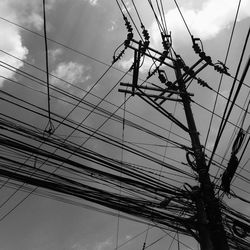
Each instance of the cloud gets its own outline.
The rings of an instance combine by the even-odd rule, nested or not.
[[[146,58],[141,59],[141,62],[143,62],[140,67],[139,72],[143,74],[144,73],[152,72],[156,67],[159,63],[160,62],[156,62],[154,63],[152,59],[148,57],[144,57]],[[133,64],[134,60],[134,57],[132,57],[126,60],[125,59],[120,61],[119,60],[118,66],[122,68],[124,70],[126,70],[130,69]],[[170,61],[166,59],[165,62],[171,63]]]
[[[84,0],[84,1],[89,3],[91,6],[95,6],[98,5],[99,0]]]
[[[210,39],[214,38],[217,35],[224,29],[228,27],[233,23],[237,9],[238,1],[232,0],[208,0],[203,3],[200,9],[188,9],[181,6],[181,11],[191,32],[195,37],[199,37],[203,40]],[[174,43],[186,43],[187,39],[190,40],[188,33],[183,21],[177,8],[174,8],[166,13],[166,20],[168,25],[168,29],[172,31],[172,35]],[[250,0],[243,0],[241,4],[238,21],[240,21],[246,18],[250,17]],[[159,46],[161,39],[157,25],[155,20],[151,27],[153,41],[156,46]]]
[[[22,45],[22,41],[19,29],[17,26],[10,25],[7,23],[1,20],[0,25],[0,46],[1,50],[2,50],[19,58],[22,60],[26,59],[26,57],[28,53],[28,49],[24,46]],[[9,2],[5,1],[1,1],[0,4],[0,15],[5,18],[8,19],[16,21],[16,14],[11,7]],[[17,68],[18,69],[23,66],[22,62],[14,58],[9,56],[1,51],[0,56],[0,60]],[[12,71],[10,71],[2,67],[0,67],[0,75],[8,78],[12,78],[16,74]],[[4,82],[4,78],[0,78],[0,87],[2,87]]]
[[[110,32],[114,31],[117,27],[117,25],[116,21],[111,21],[111,24],[109,28],[108,29],[109,33]]]
[[[118,65],[122,68],[126,70],[128,70],[133,64],[134,58],[132,57],[126,60],[125,59],[120,61],[119,61]]]
[[[95,247],[94,246],[94,250],[106,250],[111,249],[112,245],[113,247],[113,243],[111,239],[112,238],[108,238],[107,240],[97,243]]]
[[[126,235],[125,240],[127,241],[132,239],[132,236],[130,235]]]
[[[131,10],[131,6],[129,1],[124,1],[124,3],[126,7],[126,9],[123,4],[122,6],[122,12],[125,12],[126,14],[126,12]]]
[[[49,58],[49,62],[53,63],[57,61],[55,60],[57,60],[59,56],[63,54],[63,50],[61,48],[57,48],[55,49],[49,50],[48,52]]]
[[[77,243],[73,244],[73,246],[71,248],[71,250],[87,250],[88,248],[83,246],[79,243]]]
[[[152,65],[153,64],[153,60],[151,58],[145,57],[146,58],[140,60],[143,60],[143,64],[141,65],[139,70],[141,74],[142,73],[148,72],[148,71]],[[125,59],[120,61],[119,61],[118,65],[123,69],[126,70],[130,69],[133,64],[134,60],[134,57],[132,57],[126,60]],[[153,66],[152,70],[154,68]]]
[[[74,62],[68,62],[66,63],[64,62],[57,65],[56,69],[51,72],[51,74],[55,76],[64,80],[65,82],[53,77],[51,78],[51,82],[53,85],[57,85],[64,88],[69,89],[71,86],[67,82],[71,83],[71,84],[76,85],[80,83],[83,83],[90,79],[90,77],[86,72],[88,71],[88,67],[85,66],[81,64]]]
[[[76,243],[71,246],[71,249],[74,250],[85,250],[89,249],[96,250],[109,250],[114,248],[114,244],[111,238],[109,238],[103,241],[99,242],[97,242],[96,243],[89,245],[91,244],[84,245],[84,246],[80,243]]]
[[[41,15],[42,9],[41,0],[24,0],[20,1],[12,0],[0,0],[0,16],[17,24],[27,27],[33,27],[37,29],[41,29],[43,22]],[[28,54],[28,49],[23,45],[20,28],[17,26],[11,25],[1,19],[0,26],[0,49],[22,60],[25,60]],[[18,69],[23,66],[23,62],[7,55],[1,51],[0,56],[0,60],[13,66]],[[12,78],[15,76],[15,72],[0,67],[0,75],[8,78]],[[56,0],[48,0],[47,3],[47,8],[51,9],[55,1]],[[4,78],[0,78],[0,87],[2,87],[4,82]]]
[[[30,27],[35,28],[40,31],[43,27],[43,18],[42,13],[43,9],[42,2],[41,0],[31,0],[33,1],[27,0],[18,1],[14,0],[2,0],[4,5],[9,7],[9,11],[14,14],[15,18],[15,22],[16,21],[20,24],[25,26],[26,27]],[[46,0],[46,10],[51,10],[55,4],[56,0]]]

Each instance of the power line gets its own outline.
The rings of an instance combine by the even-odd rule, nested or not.
[[[134,113],[128,110],[126,112],[140,119],[161,129],[167,131],[169,131],[164,128],[153,122],[146,119],[141,116],[137,115]],[[57,76],[50,73],[49,75],[54,78],[63,82],[70,85],[71,86],[86,93],[88,92],[86,90],[63,79],[58,77]],[[28,65],[37,69],[42,72],[46,72],[44,71],[38,67],[37,67],[32,64],[28,63],[28,62],[10,54],[8,52],[1,50],[0,51],[1,51],[6,54]],[[110,104],[115,107],[119,107],[115,104],[107,100],[103,100],[105,103]],[[188,140],[180,135],[176,134],[177,133],[172,132],[172,134],[183,139],[188,141]],[[15,67],[11,66],[14,70],[15,68],[15,72],[19,73],[20,72],[25,72],[18,69]],[[98,96],[92,93],[89,93],[89,96],[90,95],[101,100],[102,99]],[[52,85],[53,88],[57,91],[59,90],[58,87]],[[72,95],[72,93],[67,93],[67,96]],[[42,80],[36,77],[34,78],[37,79],[40,81]],[[122,73],[125,73],[123,70]],[[9,64],[6,65],[10,66]],[[62,91],[61,88],[60,91]],[[6,64],[5,62],[4,64]],[[27,74],[26,72],[25,74]],[[223,95],[222,96],[223,98]]]
[[[176,0],[174,0],[176,6],[180,14],[183,21],[190,36],[191,38],[192,36],[191,31],[190,30],[185,19],[179,6],[179,5]]]
[[[6,116],[1,120],[1,126],[5,127],[7,134],[2,134],[1,140],[6,144],[5,150],[9,155],[4,157],[2,164],[3,171],[1,173],[6,177],[10,176],[14,179],[25,183],[25,177],[27,177],[30,184],[35,186],[39,185],[61,192],[65,195],[76,195],[79,199],[84,197],[86,189],[81,189],[82,179],[70,179],[71,171],[75,173],[72,167],[76,167],[76,163],[85,160],[96,166],[101,166],[101,169],[110,165],[113,167],[112,171],[117,171],[116,168],[121,170],[127,163],[122,161],[122,163],[102,155],[74,142],[73,138],[69,140],[55,136],[52,135],[48,138],[41,138],[41,131],[35,130],[30,126],[19,126],[21,122],[17,121],[10,124]],[[145,216],[144,219],[151,220],[159,219],[158,223],[162,223],[166,217],[166,224],[156,224],[156,226],[162,227],[188,235],[194,236],[197,226],[194,220],[187,220],[188,224],[192,224],[192,229],[185,227],[185,223],[179,227],[180,217],[178,213],[185,208],[190,209],[185,219],[194,219],[194,205],[189,192],[183,192],[183,190],[177,187],[177,181],[171,185],[157,182],[157,177],[148,168],[147,170],[131,164],[131,166],[126,166],[129,171],[125,174],[133,173],[134,180],[138,177],[141,182],[146,181],[145,187],[140,182],[140,187],[131,185],[137,183],[132,180],[128,179],[124,185],[123,190],[126,190],[126,194],[131,195],[127,201],[125,196],[120,197],[107,193],[104,200],[100,192],[97,196],[92,193],[87,196],[87,199],[98,202],[109,207],[113,204],[116,209],[123,209],[123,212],[128,212],[131,208],[135,216]],[[5,168],[11,159],[11,153],[14,151],[7,151],[8,147],[16,147],[16,153],[20,153],[23,149],[23,155],[30,157],[34,156],[28,149],[37,154],[40,162],[47,163],[56,170],[61,169],[67,174],[61,175],[57,173],[45,172],[41,169],[35,166],[35,171],[30,171],[32,164],[30,164],[38,161],[33,159],[20,169],[20,173],[14,172],[22,161],[21,156],[19,159],[15,158],[16,164],[12,162],[7,170]],[[144,194],[144,187],[151,188],[151,184],[157,186],[157,188],[167,188],[167,192],[176,192],[181,198],[172,202],[166,211],[161,212],[157,202],[153,202],[152,208],[149,202],[157,195],[150,189]],[[116,113],[126,102],[122,103],[115,112],[111,112],[101,109],[100,103],[106,101],[106,97],[100,98],[98,104],[93,106],[89,105],[88,114],[90,117],[99,112],[105,115],[105,122],[99,127],[89,132],[86,142],[93,137],[97,138],[100,135],[105,135],[101,130],[104,123],[111,120],[121,122]],[[8,95],[8,99],[4,97],[4,101],[22,109],[26,109],[41,117],[44,115],[44,110],[31,105],[27,102],[23,104],[21,98],[17,99]],[[52,113],[52,119],[65,128],[69,124],[72,132],[79,131],[87,127],[81,122],[75,122],[67,118]],[[154,159],[153,154],[148,151],[148,155],[141,149],[137,148],[134,153],[139,156],[160,165],[168,166],[168,165]],[[65,158],[58,158],[60,154],[48,154],[35,146],[40,141],[46,150],[51,146],[55,149],[58,149],[65,153]],[[119,178],[114,183],[109,180],[103,179],[98,176],[97,179],[101,180],[105,190],[117,190]],[[80,100],[73,96],[69,95],[73,108],[82,108],[81,105],[86,105],[83,101],[79,103]],[[232,219],[235,216],[231,210],[226,210],[225,214],[228,225],[232,225]],[[133,147],[125,147],[123,138],[119,143],[114,142],[116,147],[121,149],[125,148],[129,151]],[[164,29],[167,25],[163,19],[164,14],[158,7]],[[156,131],[143,130],[140,126],[135,125],[136,129],[140,129],[149,134]],[[15,135],[22,136],[25,143],[18,142]],[[245,247],[245,242],[236,238],[235,242],[241,246],[241,244]],[[126,124],[125,111],[122,123],[124,129]],[[53,160],[60,160],[62,164],[53,164]],[[119,205],[126,205],[129,201],[130,207],[123,208]],[[108,143],[109,138],[115,138],[111,137],[105,137],[105,143]],[[153,200],[159,201],[162,193]],[[62,96],[67,96],[68,93],[62,92]],[[230,235],[230,244],[234,244]],[[26,145],[27,142],[31,142],[30,147]],[[46,157],[44,155],[48,156],[47,160],[43,161]],[[31,73],[28,77],[32,80]],[[152,212],[157,212],[153,217]],[[156,6],[160,7],[158,1]],[[73,160],[69,161],[70,156]],[[73,103],[77,100],[77,104]],[[81,175],[84,175],[82,170]],[[164,189],[159,189],[163,192]]]
[[[54,128],[53,124],[51,120],[51,112],[50,95],[50,91],[49,74],[49,69],[48,52],[47,36],[46,23],[46,7],[45,0],[43,0],[43,21],[44,33],[45,51],[46,69],[46,75],[47,89],[47,93],[48,111],[48,124],[46,128],[45,127],[45,132],[49,133],[50,134],[54,132]]]
[[[241,0],[239,0],[239,1],[235,17],[231,33],[227,49],[226,55],[224,61],[224,65],[226,64],[228,57],[231,46],[232,41],[234,33],[237,20],[241,3]],[[222,81],[224,74],[221,74],[221,75],[217,92],[216,97],[214,104],[211,118],[209,124],[209,126],[207,134],[205,141],[205,148],[206,146],[210,132],[214,115],[215,109],[217,102],[219,92],[221,87]],[[230,99],[231,98],[227,99],[230,100]]]
[[[222,134],[227,122],[230,115],[235,102],[243,83],[245,77],[249,67],[250,59],[248,59],[248,61],[246,65],[240,81],[237,89],[230,107],[226,115],[227,107],[224,111],[223,118],[220,125],[217,135],[210,160],[208,164],[208,168],[211,163],[213,157],[218,145]],[[247,37],[246,35],[244,46],[242,50],[241,56],[236,73],[236,77],[235,77],[236,79],[239,72],[245,51],[248,40],[250,33],[250,27],[248,30]],[[236,81],[234,81],[233,86],[234,86]],[[232,91],[231,92],[232,94]],[[228,103],[229,105],[229,102]]]

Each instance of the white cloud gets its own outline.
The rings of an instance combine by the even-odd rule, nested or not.
[[[19,58],[23,61],[25,59],[28,53],[28,52],[27,48],[22,45],[22,41],[19,29],[18,27],[11,25],[1,20],[0,25],[0,49]],[[13,12],[7,1],[1,1],[0,4],[0,15],[5,18],[7,19],[16,20],[16,16],[15,12]],[[14,58],[9,56],[1,51],[0,56],[0,60],[17,68],[19,68],[23,66],[22,62]],[[15,73],[6,69],[2,67],[0,67],[0,75],[9,78],[13,78],[13,77]],[[0,78],[0,87],[2,87],[4,82],[4,78]]]
[[[132,236],[130,235],[126,235],[125,240],[127,241],[132,239]]]
[[[120,61],[119,61],[118,65],[122,68],[126,70],[128,70],[133,64],[134,58],[132,57],[126,60],[125,59]]]
[[[0,16],[17,24],[22,25],[26,27],[33,27],[37,29],[41,29],[43,22],[41,15],[42,9],[41,0],[24,0],[20,1],[12,0],[0,0]],[[28,53],[28,49],[23,45],[20,28],[1,20],[0,25],[0,49],[22,60],[26,59]],[[19,69],[19,68],[23,66],[23,62],[7,55],[2,52],[0,54],[0,60],[13,66]],[[14,78],[15,72],[7,70],[0,66],[0,75],[9,78]],[[49,0],[47,6],[48,9],[51,9],[53,4],[54,4],[55,0]],[[0,87],[2,87],[4,82],[4,78],[0,78]]]
[[[1,0],[3,4],[9,8],[9,11],[15,15],[15,21],[17,21],[19,25],[20,24],[25,26],[26,27],[33,27],[39,30],[43,29],[43,18],[42,13],[43,9],[42,2],[41,0],[31,0],[33,1],[27,0],[18,1],[14,0]],[[57,0],[46,0],[46,10],[51,10],[54,5],[56,1]]]
[[[49,62],[51,62],[51,63],[56,61],[57,60],[59,56],[63,54],[63,50],[61,48],[57,48],[55,49],[49,50],[48,55],[49,53]]]
[[[141,59],[141,62],[143,62],[143,64],[141,64],[140,69],[139,68],[140,73],[145,73],[150,71],[148,70],[153,71],[155,69],[155,65],[152,59],[148,57],[143,58],[145,59]],[[127,70],[132,66],[134,61],[134,57],[132,57],[126,60],[125,59],[120,61],[119,60],[118,67],[119,65],[122,69]],[[155,63],[158,65],[158,62]],[[166,59],[165,62],[167,62],[167,61]],[[168,61],[170,63],[172,62],[170,62]]]
[[[90,4],[93,5],[97,5],[98,1],[99,0],[89,0]]]
[[[61,81],[58,79],[53,77],[51,78],[51,82],[53,85],[57,85],[62,87],[65,88],[70,88],[70,84],[65,83],[68,82],[74,85],[81,83],[83,83],[90,79],[90,76],[86,73],[88,69],[87,67],[81,64],[74,62],[70,62],[66,63],[64,62],[57,65],[56,69],[51,72],[51,74],[66,81],[66,82]]]
[[[116,21],[111,21],[111,24],[109,28],[108,29],[109,33],[110,32],[114,31],[117,27],[117,25]]]
[[[96,250],[109,250],[114,248],[114,244],[111,238],[109,238],[105,240],[100,242],[97,242],[92,245],[93,244],[89,245],[89,244],[84,246],[80,243],[76,243],[71,246],[71,249],[74,250],[85,250],[89,249]]]
[[[232,0],[208,0],[203,3],[200,9],[189,9],[182,7],[181,8],[182,13],[192,34],[196,37],[200,37],[202,40],[214,38],[219,32],[228,27],[233,23],[235,17],[238,1]],[[177,8],[174,8],[166,13],[166,17],[168,28],[172,33],[174,43],[185,43],[190,40],[188,33],[183,21]],[[243,0],[241,4],[238,20],[238,22],[250,16],[250,0]],[[158,47],[161,41],[159,30],[156,23],[154,22],[151,28],[153,41],[156,46]]]
[[[128,1],[124,1],[124,3],[126,7],[126,9],[122,4],[122,12],[125,12],[126,14],[126,12],[131,10],[130,2]]]
[[[72,245],[74,246],[71,247],[71,250],[87,250],[88,248],[84,246],[83,247],[80,243],[76,243]]]
[[[98,5],[99,0],[83,0],[86,2],[87,1],[90,5],[94,6]]]
[[[112,238],[108,238],[107,240],[97,243],[95,247],[94,246],[94,250],[107,250],[111,249],[112,245],[113,247],[113,243],[111,239]]]

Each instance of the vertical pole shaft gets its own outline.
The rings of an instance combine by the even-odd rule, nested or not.
[[[185,84],[181,76],[181,72],[178,63],[174,63],[176,76],[178,80],[178,85],[181,92],[181,98],[182,98],[190,136],[197,166],[197,171],[199,179],[201,191],[202,195],[201,196],[203,205],[197,203],[198,216],[206,216],[208,222],[207,226],[201,226],[199,232],[201,239],[201,250],[229,250],[225,231],[222,222],[222,218],[218,200],[215,197],[214,189],[210,179],[204,153],[200,142],[199,135],[197,131],[193,115],[190,103],[190,99],[187,93]],[[205,208],[204,214],[201,211],[201,205]]]
[[[212,243],[210,235],[208,228],[208,222],[207,218],[204,204],[200,190],[199,190],[195,198],[195,202],[197,211],[197,221],[199,225],[198,226],[198,230],[200,241],[200,249],[203,250],[209,250],[214,249]]]

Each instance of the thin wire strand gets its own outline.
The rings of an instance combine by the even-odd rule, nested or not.
[[[241,3],[241,0],[239,0],[239,1],[233,25],[229,40],[229,41],[226,54],[224,61],[224,65],[226,65],[228,58],[231,47],[231,45],[233,38],[234,33],[238,16]],[[224,74],[222,74],[220,78],[219,84],[215,100],[213,107],[212,115],[209,124],[209,126],[207,134],[205,141],[205,149],[206,147],[210,133],[212,125],[214,115],[217,102],[218,98],[218,94],[220,91],[221,86],[222,82],[222,81]]]
[[[49,67],[48,50],[47,36],[46,21],[46,5],[45,0],[43,0],[43,22],[44,34],[45,52],[46,69],[46,73],[47,91],[47,95],[48,113],[48,125],[46,129],[45,128],[45,132],[52,133],[54,132],[54,128],[53,124],[51,120],[51,110],[50,95],[50,91],[49,74]]]
[[[191,38],[192,36],[192,34],[190,30],[184,17],[178,3],[177,4],[177,0],[174,0],[176,6],[180,14],[183,21],[190,36]]]

